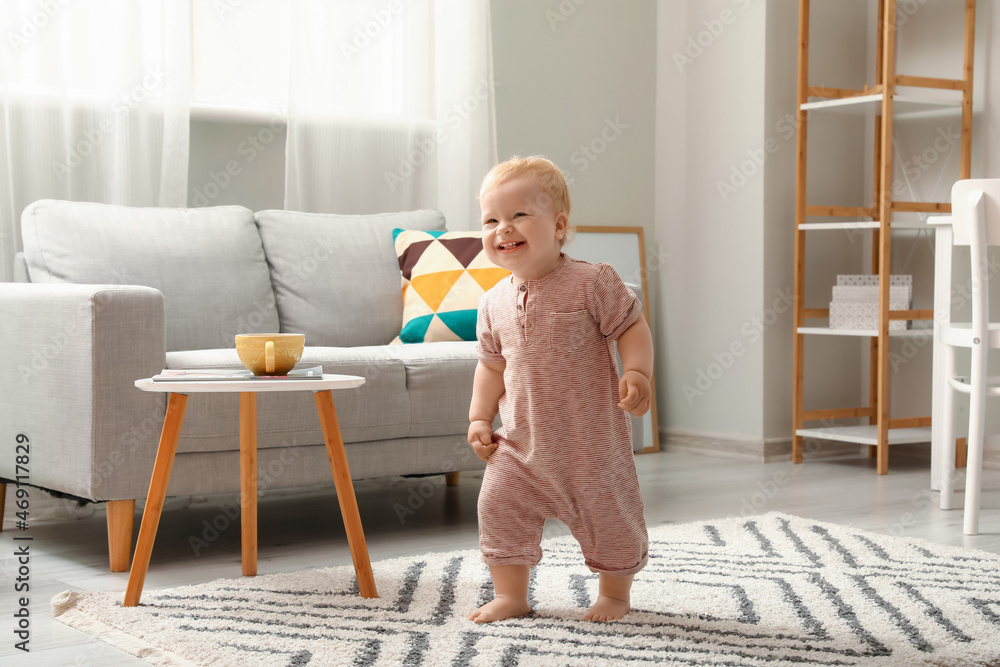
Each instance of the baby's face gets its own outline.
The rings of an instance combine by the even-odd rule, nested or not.
[[[495,264],[512,272],[516,282],[539,279],[558,268],[561,251],[561,242],[565,235],[568,223],[566,212],[558,211],[552,197],[531,178],[519,178],[504,183],[492,190],[481,198],[483,245],[488,258]]]

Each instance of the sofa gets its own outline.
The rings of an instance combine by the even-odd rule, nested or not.
[[[444,216],[434,209],[375,215],[327,215],[226,206],[191,209],[143,208],[47,200],[27,206],[22,216],[24,252],[18,255],[16,282],[0,284],[0,344],[10,364],[0,380],[0,482],[15,480],[59,494],[107,504],[111,571],[128,569],[136,500],[146,496],[165,410],[166,394],[138,391],[133,382],[171,368],[241,368],[233,343],[237,332],[304,332],[307,344],[299,365],[322,365],[324,372],[365,376],[363,387],[333,393],[352,478],[452,473],[485,468],[466,443],[467,414],[476,360],[473,341],[391,344],[400,332],[403,312],[400,271],[392,241],[394,229],[445,230]],[[265,393],[258,400],[258,489],[289,488],[333,482],[313,399],[309,392]],[[167,495],[235,493],[239,490],[239,427],[237,394],[197,394],[188,402]],[[17,445],[26,443],[25,467],[17,469]]]

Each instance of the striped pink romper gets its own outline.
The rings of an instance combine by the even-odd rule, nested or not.
[[[614,341],[642,315],[640,302],[608,264],[595,265],[565,257],[559,268],[543,278],[518,285],[505,278],[480,299],[477,327],[479,357],[488,362],[505,362],[505,393],[498,403],[503,426],[493,435],[498,445],[488,462],[478,502],[480,543],[484,561],[490,565],[537,564],[542,556],[540,545],[545,518],[557,518],[568,526],[579,543],[590,571],[625,576],[639,571],[647,561],[648,539],[632,450],[630,416],[620,409]]]

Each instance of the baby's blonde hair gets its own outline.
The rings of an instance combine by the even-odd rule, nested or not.
[[[557,212],[564,212],[569,218],[571,207],[571,203],[566,180],[561,170],[551,161],[544,157],[536,155],[527,157],[515,156],[493,167],[484,178],[479,195],[479,199],[506,182],[523,177],[529,177],[539,182],[544,192],[551,198]]]

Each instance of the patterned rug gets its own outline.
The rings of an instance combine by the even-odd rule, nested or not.
[[[651,527],[650,564],[635,578],[632,613],[616,624],[597,624],[578,620],[596,597],[597,578],[587,570],[573,538],[561,537],[544,542],[545,556],[531,577],[532,616],[481,626],[465,620],[466,613],[493,597],[489,576],[476,551],[431,554],[374,563],[373,568],[381,599],[362,600],[350,566],[226,580],[165,590],[146,590],[140,607],[121,608],[122,593],[65,592],[52,599],[56,618],[157,665],[319,666],[336,665],[684,665],[853,665],[918,666],[1000,665],[1000,556],[867,532],[776,513],[754,517]]]

